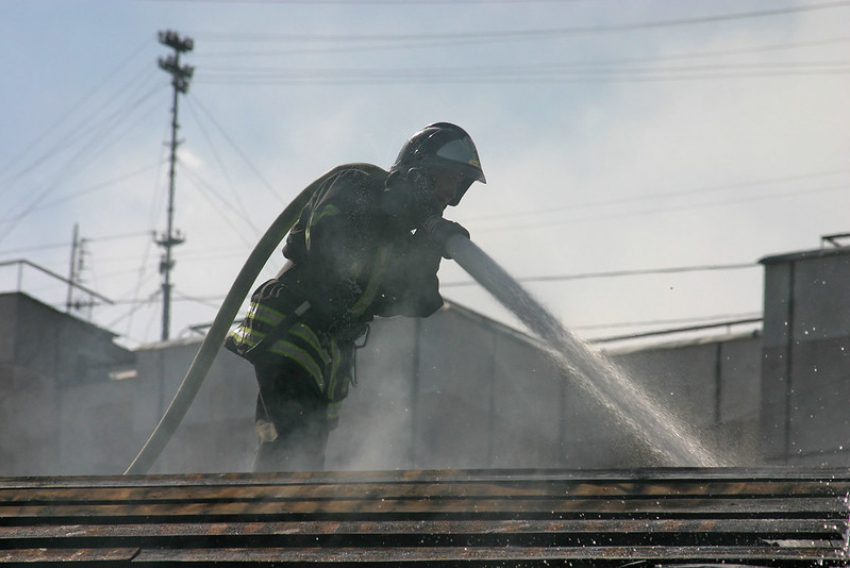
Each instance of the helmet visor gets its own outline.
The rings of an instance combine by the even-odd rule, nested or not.
[[[474,180],[486,183],[478,154],[475,147],[470,138],[464,137],[458,139],[452,140],[440,147],[436,152],[437,161],[441,161],[446,166],[461,170],[467,176]]]

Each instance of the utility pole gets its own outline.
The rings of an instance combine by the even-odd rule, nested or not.
[[[159,67],[172,75],[173,96],[170,153],[169,185],[166,233],[155,242],[165,249],[160,265],[160,272],[163,276],[162,293],[163,293],[162,340],[169,339],[171,299],[172,286],[170,276],[174,263],[172,256],[172,248],[184,242],[183,234],[173,228],[176,156],[178,144],[177,135],[178,125],[178,96],[188,91],[189,83],[195,67],[180,64],[180,54],[193,50],[193,40],[187,37],[182,39],[175,31],[159,32],[159,42],[173,49],[175,54],[158,60]]]
[[[66,313],[70,313],[73,306],[73,289],[82,266],[81,242],[79,238],[79,226],[76,222],[73,229],[69,276],[68,279],[68,287],[66,303]],[[80,253],[78,258],[78,251]]]
[[[89,294],[89,299],[85,301],[74,299],[74,289],[85,290],[80,284],[82,279],[81,275],[86,266],[85,258],[88,253],[86,249],[87,239],[79,237],[79,224],[75,223],[73,228],[71,254],[70,258],[69,275],[67,280],[68,286],[66,301],[66,313],[70,314],[74,310],[81,313],[84,307],[89,309],[85,319],[91,320],[92,310],[95,304],[94,297]]]

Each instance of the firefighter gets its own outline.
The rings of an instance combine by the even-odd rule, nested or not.
[[[389,171],[370,164],[350,164],[338,167],[318,179],[318,188],[288,236],[282,253],[288,260],[279,274],[253,292],[247,317],[227,339],[225,347],[252,362],[259,387],[255,426],[258,442],[253,471],[323,470],[328,433],[337,425],[339,409],[354,378],[354,351],[368,337],[368,323],[375,317],[428,317],[443,305],[437,274],[447,240],[455,234],[470,235],[463,226],[442,217],[446,206],[456,206],[474,181],[486,183],[475,145],[469,135],[455,124],[441,122],[427,126],[407,140]]]

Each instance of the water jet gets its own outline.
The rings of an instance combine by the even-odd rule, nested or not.
[[[611,412],[617,423],[627,427],[653,451],[665,466],[715,467],[728,464],[698,440],[683,423],[656,402],[637,384],[611,362],[572,334],[487,254],[466,237],[457,234],[447,242],[447,252],[459,265],[548,345],[550,355],[554,363]]]

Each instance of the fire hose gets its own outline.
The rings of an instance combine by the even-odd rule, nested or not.
[[[340,169],[351,165],[336,168],[323,175],[304,189],[282,212],[262,236],[235,279],[193,361],[166,411],[145,444],[125,471],[124,475],[145,474],[157,459],[183,419],[207,375],[243,302],[262,268],[298,219],[303,208],[321,184]],[[490,259],[463,235],[454,235],[446,244],[446,252],[500,300],[507,304],[533,306],[533,302],[522,296],[522,288],[511,288],[507,297],[499,297],[505,294],[503,286],[495,285],[494,279],[500,282],[512,280],[503,276],[500,268],[491,261],[480,268],[480,259]],[[541,322],[542,318],[536,313],[520,315],[523,320]],[[537,329],[544,337],[551,336],[552,329]]]
[[[125,475],[146,473],[160,454],[182,420],[195,397],[223,343],[241,305],[265,263],[298,219],[303,208],[321,184],[346,165],[331,170],[306,187],[283,211],[272,224],[255,247],[236,278],[179,388],[168,408],[144,446],[127,469]],[[615,397],[601,388],[603,381],[590,381],[590,377],[605,377],[607,371],[583,354],[583,348],[561,324],[494,261],[464,235],[456,234],[449,238],[445,246],[447,255],[452,259],[555,351],[570,355],[571,369],[586,379],[579,382],[600,400],[609,402]],[[683,459],[673,460],[681,462],[691,461],[703,451],[688,450]],[[647,411],[643,415],[653,415],[654,405],[647,403]],[[623,385],[618,383],[607,390],[622,389]],[[630,421],[636,432],[644,428]],[[635,392],[635,399],[643,399],[642,393]]]
[[[149,438],[124,473],[128,475],[146,473],[157,459],[183,419],[207,375],[243,302],[263,267],[300,216],[301,211],[321,184],[328,178],[349,165],[334,168],[307,186],[276,218],[254,248],[234,281],[184,378],[167,409]]]
[[[637,387],[622,381],[612,380],[605,365],[584,354],[585,349],[564,327],[493,260],[464,235],[456,234],[449,238],[445,246],[447,255],[452,259],[500,302],[511,311],[552,349],[564,355],[570,355],[568,370],[583,378],[579,384],[610,407],[617,398],[607,391],[629,389],[634,400],[643,401],[647,398]],[[203,382],[239,308],[262,267],[283,238],[297,220],[301,210],[324,179],[335,173],[336,169],[321,177],[303,190],[272,224],[251,254],[234,282],[192,364],[166,412],[145,445],[125,472],[131,474],[146,473],[161,452],[181,421]],[[696,442],[664,456],[672,463],[714,463],[714,457]],[[658,438],[669,436],[670,423],[658,428],[647,428],[653,424],[637,424],[632,416],[620,409],[620,414],[635,431],[655,430]],[[642,416],[653,416],[659,413],[651,401],[645,401]],[[691,438],[676,427],[672,433],[681,438]]]

